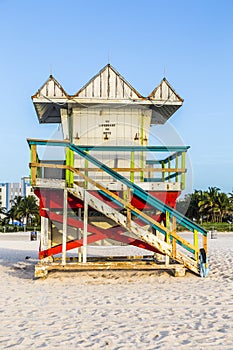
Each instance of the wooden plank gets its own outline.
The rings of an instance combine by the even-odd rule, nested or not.
[[[176,264],[171,264],[166,266],[162,264],[151,263],[147,262],[144,263],[136,261],[135,262],[129,261],[131,262],[124,262],[120,263],[112,262],[87,262],[86,264],[76,263],[68,263],[64,266],[58,263],[53,263],[52,265],[44,264],[42,265],[38,263],[35,267],[35,278],[44,278],[48,277],[48,272],[53,270],[67,271],[110,271],[132,270],[137,271],[156,271],[160,270],[165,271],[173,271],[175,277],[181,277],[185,276],[185,268]]]
[[[176,269],[181,266],[175,264],[171,264],[166,266],[163,264],[159,264],[153,261],[137,261],[139,260],[134,261],[101,261],[81,263],[76,262],[72,263],[68,263],[64,266],[63,264],[59,263],[55,263],[47,264],[46,267],[47,270],[65,270],[63,271],[72,270],[78,270],[82,271],[93,270],[110,270],[108,269],[115,270],[159,270]]]
[[[53,179],[48,179],[42,178],[44,179],[38,178],[37,181],[35,188],[41,188],[58,189],[64,189],[66,187],[65,184],[65,180]]]
[[[31,167],[46,168],[61,169],[68,169],[68,166],[67,165],[59,164],[51,164],[40,162],[41,163],[36,162],[33,162],[29,163],[30,168]]]
[[[199,267],[198,263],[194,260],[186,255],[182,252],[177,250],[176,257],[176,261],[180,262],[181,264],[190,270],[199,275],[200,274]]]
[[[62,262],[64,266],[66,263],[66,252],[67,234],[67,204],[68,200],[67,189],[64,189],[63,206],[63,224],[62,241]]]
[[[159,172],[163,173],[168,172],[182,173],[186,173],[186,169],[176,168],[165,168],[167,169],[159,168],[154,168],[150,167],[144,168],[139,167],[135,168],[133,167],[129,167],[131,168],[110,168],[114,171],[123,172],[133,172],[131,173],[140,172],[144,172],[148,173]],[[103,172],[104,170],[100,168],[83,168],[79,167],[81,168],[76,168],[77,170],[82,171],[88,170],[90,172]]]
[[[88,221],[88,202],[87,193],[85,189],[84,194],[84,215],[83,232],[83,263],[86,263],[87,261],[87,239]]]

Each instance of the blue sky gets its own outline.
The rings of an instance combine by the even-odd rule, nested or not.
[[[205,189],[209,186],[216,186],[227,192],[233,190],[233,146],[232,137],[233,131],[232,112],[233,88],[232,84],[233,70],[233,1],[197,0],[138,1],[74,0],[59,1],[55,0],[34,2],[30,0],[0,0],[0,89],[1,103],[0,118],[1,122],[0,153],[0,181],[20,181],[20,177],[28,175],[29,151],[26,138],[49,138],[58,127],[54,125],[39,125],[30,97],[35,93],[48,77],[52,66],[52,73],[69,94],[73,94],[104,66],[108,63],[108,56],[112,65],[143,95],[148,95],[164,76],[184,99],[184,105],[170,120],[172,127],[183,140],[184,144],[191,146],[189,155],[193,171],[193,189]]]

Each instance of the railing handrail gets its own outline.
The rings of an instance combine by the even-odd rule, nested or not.
[[[133,145],[123,146],[104,145],[100,146],[90,145],[78,145],[77,148],[78,146],[81,150],[90,151],[124,151],[140,151],[149,152],[153,151],[162,152],[175,152],[173,151],[181,152],[185,152],[191,147],[189,146],[149,146],[151,145],[146,146],[142,146],[138,145],[138,146]],[[36,145],[40,145],[61,146],[66,147],[70,145],[70,141],[62,140],[48,140],[30,139],[26,139],[30,146],[31,145],[35,144]]]

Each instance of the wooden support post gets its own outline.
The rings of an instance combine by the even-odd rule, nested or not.
[[[175,157],[176,161],[175,164],[175,168],[178,169],[179,167],[179,160],[178,153],[176,153],[176,159]],[[179,179],[179,175],[177,171],[176,173],[176,181],[177,183]]]
[[[168,163],[168,169],[171,169],[171,162],[169,158]],[[168,172],[168,182],[171,182],[170,176],[172,175],[170,174],[172,173]]]
[[[84,165],[85,169],[85,172],[84,173],[87,178],[88,176],[88,169],[87,171],[88,167],[88,160],[85,159],[85,167]],[[86,189],[88,189],[88,182],[85,178],[84,187]],[[86,151],[87,153],[89,152],[87,151]]]
[[[165,182],[165,173],[163,170],[162,175],[162,182]],[[166,162],[162,161],[162,169],[165,169],[165,163]]]
[[[64,189],[63,206],[63,227],[62,244],[62,265],[66,265],[66,252],[67,234],[67,206],[68,198],[67,189]]]
[[[31,146],[31,163],[36,163],[37,161],[37,148],[35,144],[34,144],[32,145]],[[37,168],[35,166],[31,166],[31,185],[34,186],[36,185],[36,180]]]
[[[133,168],[135,167],[135,155],[134,151],[131,151],[131,160],[130,167]],[[133,184],[134,182],[134,171],[131,171],[130,174],[130,180]]]
[[[66,147],[66,166],[74,168],[74,152],[68,147]],[[73,187],[74,181],[74,174],[72,170],[68,169],[66,169],[66,186],[70,188]]]
[[[166,212],[166,227],[169,231],[170,232],[170,214],[167,210]],[[166,232],[166,242],[169,243],[170,243],[170,234],[171,233]]]
[[[72,170],[70,170],[69,179],[69,183],[70,187],[73,187],[74,185],[74,174]],[[70,150],[70,157],[69,155],[70,165],[73,169],[74,167],[74,150],[73,152],[70,148],[69,152]]]
[[[85,190],[84,193],[84,218],[83,235],[83,263],[86,263],[87,261],[87,235],[88,217],[88,207],[87,194]]]
[[[82,262],[82,247],[78,247],[78,262]],[[78,211],[78,217],[80,221],[81,219],[81,208],[79,208]],[[78,229],[78,240],[81,240],[81,231],[82,230]]]
[[[176,257],[177,246],[176,243],[177,245],[176,239],[174,236],[172,239],[172,254],[175,259]],[[172,231],[176,233],[176,219],[173,215],[172,220]]]
[[[182,152],[181,157],[181,166],[182,170],[184,170],[185,172],[186,168],[186,152]],[[181,175],[181,187],[183,191],[185,188],[185,173],[184,171]]]
[[[127,207],[127,227],[130,227],[131,225],[131,211],[129,207]],[[127,188],[127,202],[130,203],[131,201],[131,189],[129,188]]]
[[[203,235],[203,247],[207,255],[208,250],[207,243],[207,236],[205,235]]]
[[[144,117],[142,114],[141,118],[140,135],[140,143],[143,147],[144,131]],[[144,154],[141,150],[140,155],[140,168],[144,168]],[[144,174],[141,170],[140,175],[140,182],[143,182],[144,180]]]
[[[194,230],[194,240],[193,244],[195,249],[195,260],[198,261],[199,250],[198,239],[198,232],[195,228]]]
[[[73,142],[73,116],[72,109],[69,109],[68,112],[68,125],[69,139],[72,144]]]
[[[207,236],[203,235],[203,247],[205,251],[207,257],[208,252],[207,243]],[[205,268],[207,269],[208,267],[208,258],[205,264]]]
[[[43,251],[48,249],[48,244],[49,226],[49,219],[43,216],[41,216],[41,228],[40,245],[40,250]],[[44,258],[43,261],[47,261],[47,258]]]
[[[68,166],[69,168],[70,164],[70,151],[69,147],[66,147],[66,166]],[[70,170],[68,169],[66,169],[66,186],[69,187],[70,187]]]
[[[170,243],[170,233],[170,214],[167,210],[165,214],[166,218],[166,227],[169,231],[168,233],[167,231],[166,234],[166,241],[169,245]],[[165,258],[165,265],[169,265],[170,261],[170,259],[168,255],[166,255]]]

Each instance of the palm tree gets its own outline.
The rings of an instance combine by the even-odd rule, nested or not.
[[[26,222],[26,227],[29,223],[30,220],[32,222],[33,218],[36,222],[39,220],[39,208],[37,204],[36,198],[34,196],[30,195],[30,196],[23,198],[20,202],[16,212],[18,217],[22,220],[21,221],[25,220]]]
[[[202,219],[202,214],[200,211],[199,207],[199,203],[203,200],[204,196],[204,192],[200,190],[195,190],[193,194],[191,195],[190,204],[187,213],[187,215],[190,219],[195,220],[199,223]]]
[[[210,221],[209,220],[216,223],[219,212],[218,200],[219,194],[220,189],[216,187],[209,187],[208,190],[203,192],[203,197],[201,201],[199,203],[200,213],[207,218],[207,221]]]
[[[7,213],[8,218],[12,223],[12,225],[15,220],[21,221],[20,218],[19,216],[18,218],[18,214],[17,212],[21,202],[22,202],[23,198],[22,196],[15,196],[15,198],[14,199],[10,201],[11,205],[11,207],[9,211]]]
[[[233,193],[229,193],[228,196],[225,192],[220,192],[220,189],[216,187],[209,187],[207,191],[195,190],[194,193],[186,195],[183,200],[178,201],[177,205],[177,209],[184,214],[186,211],[186,216],[192,220],[195,220],[202,223],[202,220],[206,221],[215,222],[220,222],[224,221],[233,220]]]
[[[3,225],[5,222],[5,220],[7,216],[6,209],[5,207],[0,207],[0,221]]]
[[[222,222],[225,216],[226,217],[229,213],[230,215],[231,204],[229,198],[226,193],[221,192],[218,196],[217,201],[219,212],[219,221]]]
[[[233,204],[233,192],[229,193],[228,194],[229,198],[228,196],[229,199],[229,202]]]

